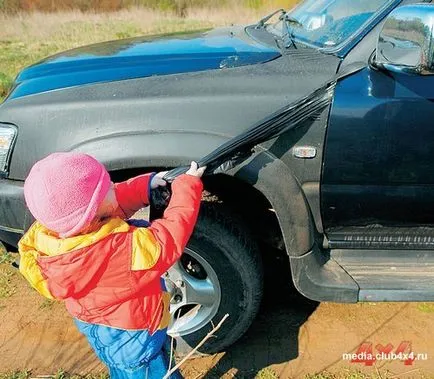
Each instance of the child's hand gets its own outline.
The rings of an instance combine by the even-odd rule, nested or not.
[[[150,186],[151,186],[151,189],[155,189],[159,187],[164,187],[168,184],[167,183],[163,178],[168,171],[163,171],[165,172],[160,172],[153,176]]]
[[[198,167],[198,163],[194,161],[192,161],[189,170],[185,173],[188,175],[194,176],[200,178],[201,178],[204,173],[206,169],[206,166],[199,168]]]

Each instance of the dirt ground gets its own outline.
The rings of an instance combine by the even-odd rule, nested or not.
[[[361,370],[378,374],[384,378],[423,378],[434,377],[434,304],[424,303],[374,303],[349,305],[311,302],[294,293],[289,287],[282,285],[278,291],[269,290],[259,315],[245,336],[227,351],[213,356],[190,360],[183,368],[183,374],[188,378],[260,378],[265,379],[278,378],[299,378],[326,370],[331,373]],[[1,334],[0,339],[0,372],[28,369],[32,370],[32,376],[54,374],[61,368],[67,372],[77,374],[97,373],[105,371],[88,346],[85,340],[76,330],[61,304],[44,300],[27,285],[16,270],[2,263],[0,270],[2,277],[0,303]],[[373,367],[367,367],[362,363],[350,363],[342,358],[343,353],[356,352],[362,342],[371,342],[374,346],[392,344],[394,352],[402,341],[411,341],[413,353],[427,353],[427,359],[416,361],[407,366],[401,361],[377,361]]]

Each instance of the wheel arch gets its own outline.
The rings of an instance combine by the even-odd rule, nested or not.
[[[268,151],[262,150],[238,167],[234,173],[234,176],[248,183],[262,194],[270,204],[275,213],[283,238],[287,254],[294,257],[303,255],[311,250],[315,242],[315,227],[308,203],[306,199],[303,191],[298,181],[287,165],[273,155]]]
[[[204,187],[211,199],[223,201],[234,208],[252,224],[259,225],[261,234],[266,243],[281,250],[285,250],[289,256],[294,257],[300,256],[310,251],[314,245],[315,235],[315,228],[308,204],[301,187],[289,168],[280,160],[267,151],[259,151],[239,166],[225,173],[204,177]],[[104,162],[108,167],[117,168],[120,162],[125,167],[109,170],[114,181],[124,180],[132,176],[147,172],[168,169],[187,163],[199,157],[191,150],[183,149],[183,155],[178,154],[166,155],[162,150],[159,156],[146,157],[146,152],[140,157],[121,159],[112,164]],[[129,162],[130,166],[124,164]]]
[[[84,141],[79,144],[70,146],[67,150],[91,154],[106,166],[109,172],[118,172],[123,170],[153,167],[168,168],[189,164],[191,160],[197,160],[227,141],[230,137],[215,133],[204,132],[200,133],[186,130],[184,131],[172,131],[168,132],[158,131],[126,132],[115,133]]]

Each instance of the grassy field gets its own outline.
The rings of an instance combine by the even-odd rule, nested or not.
[[[53,12],[64,10],[78,9],[82,11],[92,11],[105,12],[116,11],[133,7],[140,7],[163,11],[171,11],[185,16],[188,9],[195,8],[215,8],[241,6],[245,8],[253,8],[255,9],[271,7],[288,7],[288,0],[220,0],[217,2],[214,0],[54,0],[0,0],[0,12],[13,13],[21,11],[30,11],[39,10]]]
[[[0,103],[9,90],[14,78],[21,69],[49,55],[68,49],[97,42],[147,35],[172,33],[197,30],[233,24],[244,24],[253,22],[277,7],[284,5],[287,9],[295,4],[297,0],[271,0],[263,2],[259,0],[227,1],[225,6],[217,7],[189,7],[182,16],[168,5],[166,10],[158,7],[147,8],[134,7],[106,13],[88,12],[77,10],[63,10],[55,13],[33,12],[1,12],[1,4],[5,4],[4,0],[0,0]],[[12,296],[18,296],[16,285],[18,272],[9,265],[16,257],[6,253],[0,243],[0,299],[8,299]],[[396,376],[383,373],[371,375],[355,371],[344,371],[338,374],[324,373],[306,376],[306,379],[376,379],[396,378]],[[10,373],[0,373],[0,379],[26,379],[32,377],[30,370]],[[256,379],[274,379],[278,377],[272,369],[265,368],[257,374]],[[430,303],[417,304],[417,310],[429,315],[434,313],[434,305]],[[52,378],[56,379],[77,378],[59,370]],[[46,300],[39,305],[41,310],[50,311],[53,305],[52,301]],[[105,374],[83,377],[90,379],[106,379]],[[434,378],[420,374],[420,378]],[[165,4],[161,0],[158,4]]]
[[[279,1],[268,1],[265,6],[258,7],[252,6],[248,7],[234,3],[230,6],[218,7],[205,7],[189,8],[183,18],[175,12],[135,7],[114,12],[100,13],[75,10],[50,13],[36,12],[0,13],[0,101],[7,93],[17,73],[24,67],[36,62],[45,57],[64,50],[88,44],[104,41],[147,35],[170,33],[203,29],[232,24],[244,24],[255,21],[278,5]],[[289,0],[284,2],[289,7],[295,4],[296,0]]]

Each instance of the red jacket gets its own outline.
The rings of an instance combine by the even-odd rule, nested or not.
[[[19,243],[19,250],[21,255],[20,270],[34,288],[47,297],[65,300],[67,309],[72,316],[86,322],[106,325],[123,329],[148,329],[152,332],[167,327],[169,319],[169,294],[162,292],[160,276],[179,259],[192,233],[198,214],[203,186],[200,179],[189,175],[181,175],[172,184],[172,197],[162,219],[155,220],[148,228],[138,228],[130,225],[119,217],[110,219],[97,230],[89,234],[63,239],[36,222],[23,237]],[[119,214],[127,218],[149,203],[148,198],[150,175],[143,175],[115,185],[116,196],[121,209]]]

